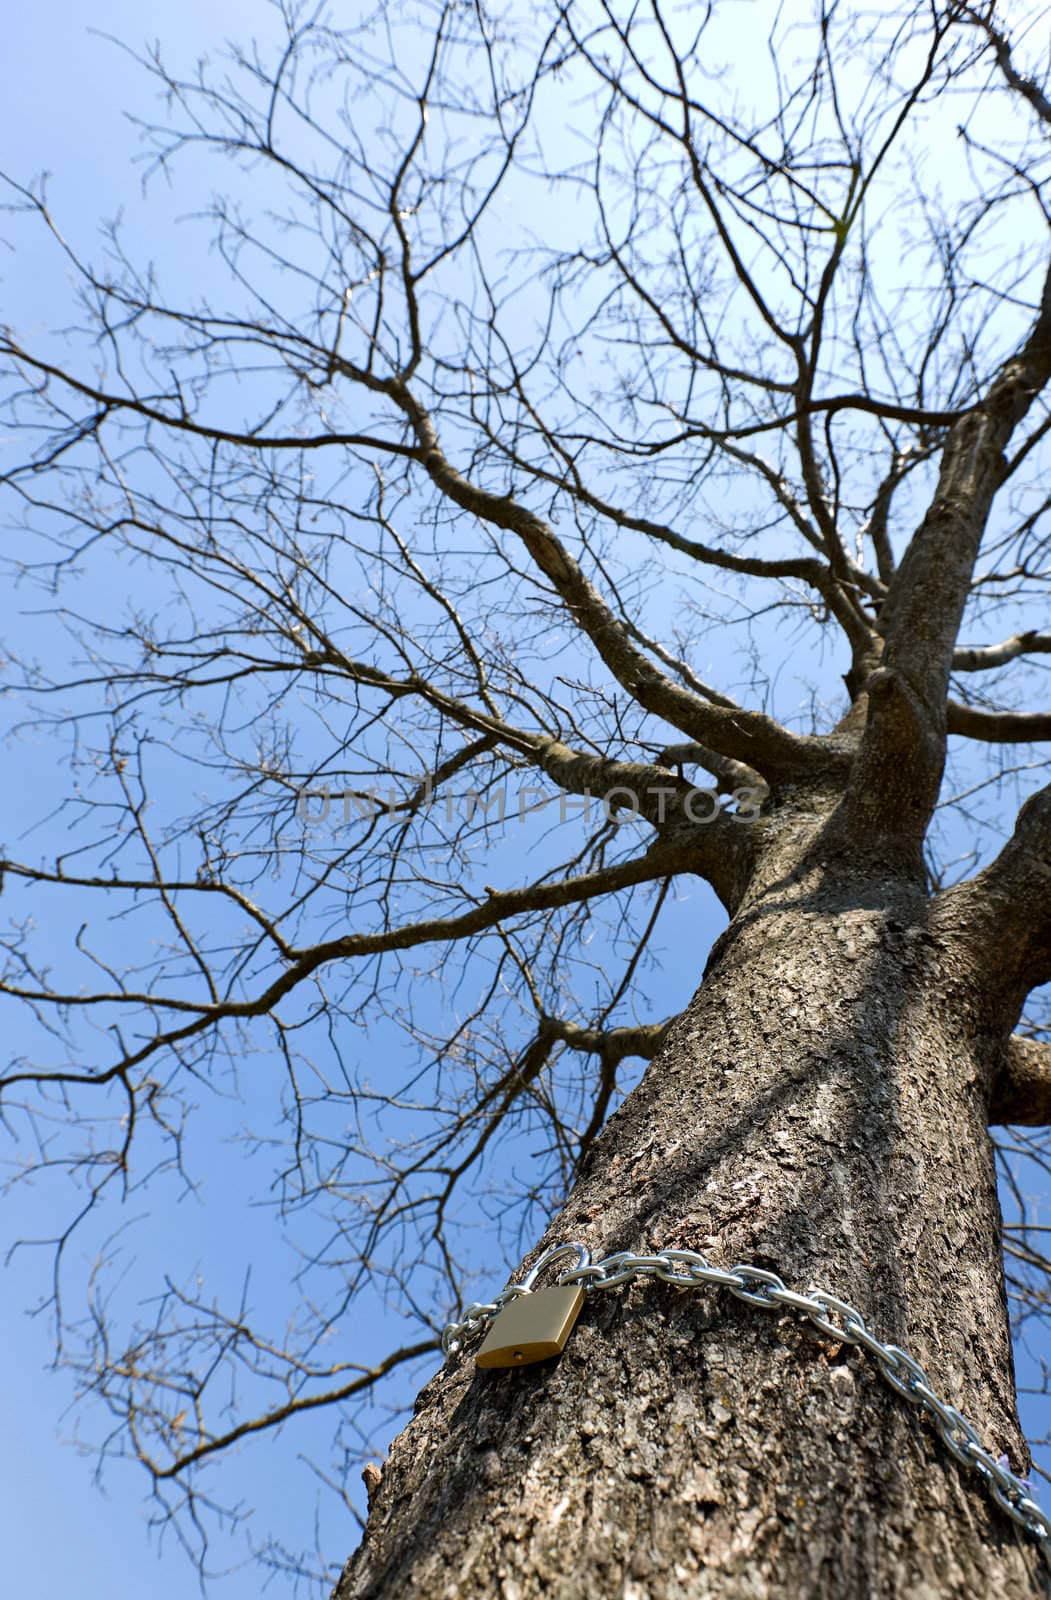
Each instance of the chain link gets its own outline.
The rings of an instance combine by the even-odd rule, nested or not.
[[[1038,1544],[1051,1565],[1051,1520],[1031,1496],[1029,1484],[1010,1470],[1004,1457],[995,1457],[982,1445],[978,1432],[966,1417],[936,1394],[923,1367],[898,1346],[882,1342],[867,1326],[859,1310],[834,1294],[811,1286],[805,1295],[790,1289],[776,1273],[740,1262],[727,1270],[713,1265],[701,1252],[671,1248],[651,1255],[620,1251],[593,1263],[586,1245],[575,1242],[554,1247],[541,1257],[522,1284],[510,1284],[489,1302],[471,1304],[442,1333],[442,1348],[447,1357],[458,1353],[492,1322],[507,1302],[533,1291],[541,1272],[571,1253],[577,1255],[577,1267],[557,1273],[558,1284],[581,1286],[588,1292],[616,1289],[638,1279],[656,1279],[681,1288],[721,1287],[740,1300],[763,1309],[791,1311],[837,1342],[861,1347],[874,1359],[886,1384],[928,1415],[953,1459],[979,1476],[993,1500]]]

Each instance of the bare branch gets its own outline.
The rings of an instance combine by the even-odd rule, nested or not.
[[[993,1083],[989,1112],[990,1123],[996,1125],[1051,1126],[1051,1044],[1019,1035],[1013,1035],[1006,1043],[1002,1061]]]
[[[1029,712],[997,712],[972,707],[950,700],[947,704],[947,732],[983,742],[1019,742],[1051,740],[1051,713]]]
[[[1016,634],[993,645],[974,647],[959,647],[953,652],[952,672],[972,672],[993,669],[1004,665],[1024,655],[1051,653],[1051,634],[1033,630]]]

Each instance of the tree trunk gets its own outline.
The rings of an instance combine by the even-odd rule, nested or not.
[[[1046,1594],[1042,1561],[1031,1541],[989,1501],[978,1478],[955,1464],[922,1414],[885,1386],[870,1356],[822,1337],[793,1317],[745,1305],[718,1288],[684,1292],[650,1283],[590,1296],[561,1359],[520,1370],[478,1372],[469,1354],[452,1361],[423,1389],[415,1418],[394,1444],[371,1506],[367,1532],[336,1589],[336,1600],[470,1597],[645,1600],[888,1597],[903,1600]],[[912,881],[836,884],[828,874],[770,870],[714,948],[702,986],[636,1090],[611,1120],[544,1246],[579,1238],[596,1254],[618,1249],[697,1248],[723,1266],[741,1260],[774,1269],[799,1290],[812,1282],[854,1302],[878,1336],[902,1345],[1017,1471],[1028,1461],[1016,1414],[993,1159],[986,1125],[992,1044],[1014,1020],[999,1015],[989,979],[993,963]]]

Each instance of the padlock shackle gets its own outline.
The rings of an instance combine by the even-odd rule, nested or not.
[[[520,1288],[526,1292],[532,1292],[539,1275],[555,1262],[562,1259],[569,1254],[577,1255],[576,1271],[585,1268],[591,1264],[590,1250],[584,1244],[577,1242],[568,1242],[550,1248],[542,1255],[522,1281]]]

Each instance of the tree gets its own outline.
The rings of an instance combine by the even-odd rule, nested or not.
[[[19,576],[53,589],[76,648],[73,669],[25,664],[26,717],[71,740],[74,779],[45,858],[8,859],[7,997],[37,1020],[34,1043],[1,1079],[6,1122],[28,1141],[30,1171],[68,1170],[83,1196],[57,1243],[56,1307],[66,1361],[116,1418],[107,1446],[145,1463],[162,1511],[193,1534],[220,1505],[203,1474],[231,1445],[329,1407],[347,1475],[363,1461],[364,1403],[404,1371],[434,1370],[441,1328],[477,1278],[571,1238],[601,1252],[685,1248],[829,1288],[917,1359],[1017,1472],[1024,1470],[1005,1287],[1021,1327],[1047,1302],[1039,1235],[1023,1211],[1004,1245],[990,1125],[1019,1125],[1005,1152],[1041,1161],[1051,1082],[1039,988],[1051,979],[1051,794],[1033,746],[1051,737],[1051,714],[1026,704],[1045,655],[1051,301],[1044,193],[1051,105],[990,6],[767,11],[577,3],[533,13],[447,1],[335,23],[289,8],[281,51],[240,50],[228,75],[182,77],[152,56],[170,111],[143,134],[160,170],[218,150],[230,180],[207,214],[221,271],[141,268],[115,228],[101,265],[63,239],[42,188],[13,183],[15,225],[44,230],[78,285],[79,322],[59,338],[5,331],[6,515],[20,519]],[[477,1372],[468,1352],[441,1366],[373,1484],[366,1529],[336,1596],[1030,1595],[1041,1555],[852,1344],[732,1299],[645,1285],[590,1300],[561,1360],[505,1374]],[[234,1304],[172,1276],[133,1332],[123,1329],[102,1260],[87,1319],[62,1310],[60,1269],[72,1230],[185,1163],[196,1095],[242,1081],[271,1108],[250,1142],[284,1217],[303,1217],[301,1294],[279,1338]],[[650,1015],[651,956],[682,887],[702,881],[728,918],[706,959],[696,902],[675,914],[696,990],[672,1017]],[[415,1326],[375,1360],[346,1339],[385,1297]],[[370,1059],[360,1028],[400,1025],[411,1065]]]

